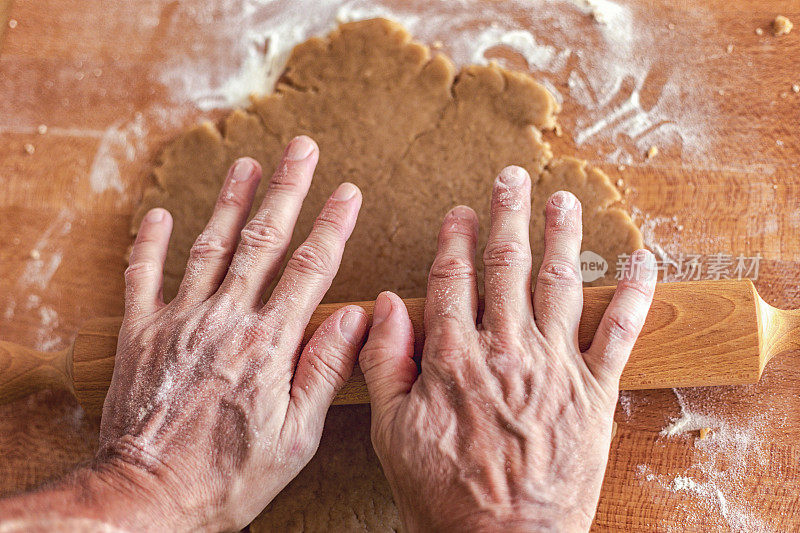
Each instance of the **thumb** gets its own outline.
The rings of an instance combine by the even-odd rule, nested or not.
[[[360,306],[350,305],[339,310],[325,320],[317,329],[301,353],[291,387],[291,400],[290,409],[294,408],[311,421],[318,423],[320,428],[328,409],[336,394],[350,376],[367,328],[368,320],[365,312]]]
[[[414,349],[414,331],[405,304],[398,296],[390,292],[382,292],[376,300],[373,313],[373,323],[366,343],[359,356],[360,365],[366,381],[374,415],[380,418],[396,409],[399,403],[411,389],[418,373],[416,364],[413,359]]]

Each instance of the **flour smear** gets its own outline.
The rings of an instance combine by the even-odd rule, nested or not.
[[[201,23],[214,18],[215,39],[227,47],[224,54],[205,54],[167,59],[159,76],[177,102],[190,102],[205,111],[247,105],[250,94],[266,94],[271,90],[293,46],[312,36],[324,35],[341,22],[384,16],[401,23],[419,40],[429,44],[437,42],[458,65],[487,63],[490,59],[504,60],[493,53],[500,47],[524,59],[533,75],[548,87],[558,100],[575,107],[574,122],[563,126],[579,145],[616,145],[616,149],[601,156],[610,162],[626,164],[641,160],[650,146],[679,150],[683,159],[693,159],[709,150],[704,117],[709,115],[709,102],[691,102],[685,87],[696,83],[686,66],[667,68],[667,79],[651,80],[648,75],[657,61],[664,70],[664,55],[670,51],[656,45],[656,34],[664,28],[652,28],[647,13],[634,13],[630,7],[607,0],[577,0],[488,2],[440,0],[399,5],[388,1],[244,0],[223,5],[211,2],[203,6],[178,5]],[[660,85],[648,88],[659,94],[653,103],[644,105],[641,93],[647,83]]]
[[[669,473],[654,471],[655,466],[639,464],[636,471],[637,477],[644,483],[653,485],[664,491],[688,496],[688,503],[680,505],[683,528],[715,530],[721,525],[724,530],[749,533],[774,531],[761,518],[759,511],[742,491],[752,473],[767,469],[769,460],[768,445],[762,436],[768,424],[774,423],[774,416],[769,413],[741,416],[724,415],[719,408],[720,398],[712,391],[698,389],[691,392],[691,400],[687,390],[673,389],[680,409],[678,416],[670,419],[659,435],[663,439],[683,439],[690,445],[691,465],[685,470]],[[627,394],[621,404],[629,419],[632,399]],[[699,431],[704,428],[711,429],[706,438],[699,438]],[[717,518],[717,524],[707,523],[707,517]]]

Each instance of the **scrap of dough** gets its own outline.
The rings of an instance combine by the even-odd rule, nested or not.
[[[544,203],[550,193],[563,188],[574,192],[583,203],[584,247],[606,257],[610,272],[596,283],[613,283],[617,256],[642,246],[641,235],[626,212],[616,206],[621,197],[605,174],[570,157],[554,159],[540,132],[554,128],[558,107],[552,96],[528,75],[507,71],[495,65],[466,67],[457,72],[450,60],[413,41],[403,27],[384,19],[345,23],[325,39],[313,38],[295,48],[273,94],[255,99],[249,109],[233,111],[218,128],[208,122],[188,130],[165,148],[155,172],[156,185],[147,190],[133,223],[136,228],[147,209],[160,205],[172,211],[175,224],[166,266],[164,295],[168,301],[177,291],[192,243],[208,219],[228,166],[238,157],[247,155],[259,160],[268,175],[278,163],[284,145],[297,134],[309,134],[321,147],[320,161],[293,238],[293,248],[308,234],[313,220],[328,195],[344,180],[354,182],[363,190],[364,207],[326,301],[372,300],[381,290],[392,290],[404,297],[423,297],[442,216],[453,206],[466,203],[477,210],[481,222],[480,247],[485,243],[492,183],[497,173],[509,163],[525,167],[533,177],[531,240],[537,269],[542,253]],[[356,530],[391,530],[398,526],[397,513],[370,445],[368,407],[331,409],[320,450],[305,471],[276,498],[258,520],[259,527],[279,531]],[[265,190],[266,177],[255,202],[257,206]]]
[[[793,27],[793,23],[786,17],[782,15],[778,15],[773,21],[773,25],[774,35],[778,36],[787,34],[791,31]]]

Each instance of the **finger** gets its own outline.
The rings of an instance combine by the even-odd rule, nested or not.
[[[317,329],[301,354],[292,384],[290,408],[305,416],[310,423],[322,425],[325,415],[335,396],[350,376],[367,331],[368,319],[364,310],[357,306],[348,306],[339,310],[323,322]]]
[[[291,338],[300,336],[314,311],[327,291],[338,269],[346,242],[353,230],[362,199],[360,190],[354,184],[342,183],[327,202],[318,216],[307,239],[293,253],[267,304],[261,309],[260,316],[272,324],[279,324],[290,329]]]
[[[473,210],[464,206],[459,206],[450,211],[445,217],[438,238],[438,249],[428,277],[427,296],[425,311],[425,326],[427,332],[432,332],[451,322],[461,326],[474,328],[477,314],[477,285],[474,258],[477,244],[478,222],[477,216]]]
[[[373,320],[367,341],[359,356],[359,362],[367,384],[373,415],[373,423],[387,415],[396,411],[400,401],[409,393],[418,373],[416,364],[413,359],[414,351],[414,331],[405,304],[399,297],[389,291],[380,294],[376,300],[373,315]]]
[[[534,316],[537,327],[545,337],[566,336],[569,342],[577,343],[577,336],[582,308],[583,292],[580,271],[580,251],[582,235],[581,214],[581,204],[574,195],[566,191],[558,191],[551,196],[546,205],[544,257],[536,282],[534,294]]]
[[[232,294],[239,302],[256,307],[267,287],[280,269],[291,239],[292,233],[304,199],[309,189],[319,153],[317,146],[308,136],[298,136],[290,142],[276,171],[271,178],[263,200],[256,214],[241,231],[240,241],[221,289]]]
[[[637,250],[631,257],[611,301],[604,314],[590,347],[584,354],[584,359],[593,375],[610,386],[618,387],[619,378],[646,319],[651,304],[656,283],[656,269],[653,254],[646,250]]]
[[[243,226],[251,209],[253,198],[261,178],[261,168],[258,162],[250,158],[240,158],[231,166],[216,203],[213,214],[203,232],[197,238],[190,251],[190,256],[179,292],[179,296],[194,301],[201,301],[206,299],[216,291],[225,276]]]
[[[482,321],[485,328],[490,329],[516,323],[520,325],[525,318],[532,316],[531,293],[531,251],[529,237],[531,181],[528,173],[520,167],[510,166],[503,169],[495,181],[492,197],[491,214],[491,224],[484,254],[485,278],[485,310]]]
[[[137,318],[148,315],[163,306],[162,291],[164,261],[166,257],[173,222],[169,212],[161,208],[154,208],[149,211],[142,220],[136,239],[131,251],[129,265],[125,272],[126,291],[125,296],[126,316]]]

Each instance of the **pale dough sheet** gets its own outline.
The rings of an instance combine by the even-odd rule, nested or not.
[[[428,269],[434,256],[437,234],[443,215],[456,204],[468,204],[480,214],[482,248],[488,227],[490,194],[494,177],[507,164],[523,165],[534,177],[531,241],[537,268],[542,252],[544,201],[555,190],[568,189],[584,204],[584,247],[607,258],[610,272],[597,283],[613,284],[617,256],[642,246],[641,234],[626,212],[617,206],[621,197],[604,174],[571,157],[554,158],[540,131],[554,128],[558,105],[546,89],[526,74],[508,71],[495,65],[466,67],[457,72],[450,60],[413,41],[404,28],[383,18],[344,24],[325,39],[313,38],[295,48],[273,94],[255,99],[250,109],[233,111],[218,127],[205,123],[182,134],[165,149],[155,173],[156,184],[146,192],[133,224],[136,228],[147,209],[158,205],[171,210],[175,223],[165,274],[165,299],[173,297],[180,282],[191,245],[207,221],[228,167],[238,156],[253,156],[269,174],[276,166],[284,146],[297,134],[309,134],[321,147],[320,161],[294,236],[293,248],[304,238],[327,196],[344,180],[353,182],[363,190],[364,202],[359,221],[326,301],[372,300],[381,290],[392,290],[404,297],[424,296]],[[319,452],[309,466],[269,507],[257,521],[254,530],[294,531],[393,530],[399,526],[396,510],[369,441],[368,407],[332,408]],[[255,203],[259,205],[266,178]]]

